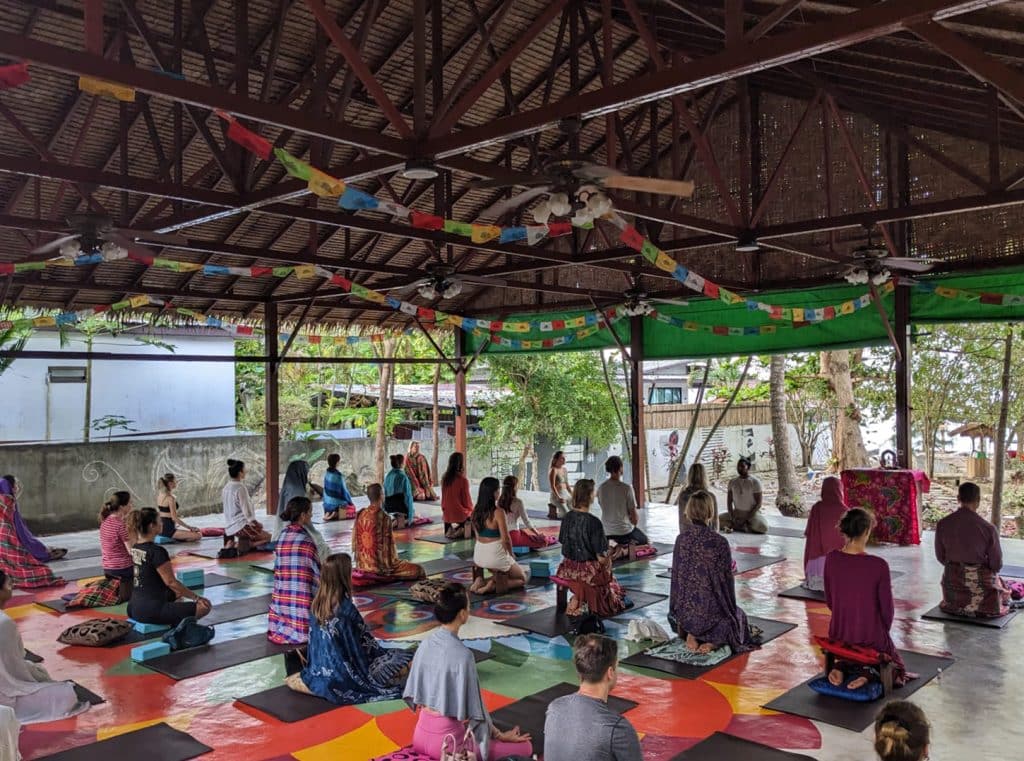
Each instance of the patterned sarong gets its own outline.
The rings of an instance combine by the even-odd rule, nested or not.
[[[948,614],[968,617],[987,618],[996,618],[1007,614],[1010,592],[997,574],[983,566],[951,562],[945,565],[942,581],[943,598],[940,608]]]
[[[608,567],[600,561],[576,561],[563,558],[555,575],[568,582],[573,595],[568,605],[567,615],[575,616],[590,612],[602,617],[609,617],[622,612],[625,608],[623,591]]]

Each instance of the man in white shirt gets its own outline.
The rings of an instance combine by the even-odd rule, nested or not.
[[[606,537],[620,545],[633,544],[648,544],[648,539],[644,532],[637,528],[638,519],[637,502],[632,486],[622,481],[623,469],[623,460],[617,456],[612,456],[605,462],[605,468],[610,477],[598,487],[597,497],[601,510],[601,517]]]
[[[742,456],[737,463],[738,477],[731,479],[728,485],[727,512],[719,516],[721,530],[761,534],[768,533],[768,523],[760,511],[763,498],[761,483],[756,478],[750,475],[750,461]]]

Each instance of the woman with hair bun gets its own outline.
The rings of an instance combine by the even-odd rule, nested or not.
[[[201,531],[187,524],[179,517],[177,499],[173,493],[177,486],[175,474],[167,473],[158,479],[157,490],[157,508],[161,518],[161,529],[160,536],[182,542],[190,542],[199,541],[203,538]]]
[[[268,639],[277,644],[306,644],[309,636],[310,610],[319,582],[321,563],[316,540],[310,532],[312,517],[312,502],[306,497],[301,496],[290,499],[279,517],[287,524],[281,532],[275,547],[274,580],[269,612],[268,629]]]
[[[134,575],[134,566],[130,552],[131,546],[129,534],[124,518],[133,510],[131,495],[128,491],[117,491],[104,504],[99,514],[100,526],[100,541],[103,573],[106,577],[120,581],[119,598],[122,603],[130,598]]]
[[[175,576],[169,555],[165,549],[154,541],[160,530],[160,523],[157,510],[148,507],[128,513],[126,521],[129,532],[134,535],[136,542],[131,551],[134,567],[134,586],[128,608],[128,615],[137,622],[175,627],[183,620],[190,617],[202,618],[213,609],[210,601],[184,586]]]
[[[865,553],[873,522],[872,516],[860,507],[847,510],[838,526],[846,541],[842,550],[834,550],[827,555],[824,570],[824,587],[826,602],[832,613],[828,638],[841,644],[871,648],[893,663],[893,685],[899,687],[917,675],[908,674],[890,635],[890,628],[894,619],[894,606],[889,567],[884,559]],[[829,682],[835,686],[846,684],[849,689],[859,689],[876,676],[851,663],[840,661],[828,675]]]
[[[255,511],[247,488],[244,482],[245,474],[245,463],[239,460],[227,459],[229,479],[222,492],[222,499],[225,522],[224,548],[235,548],[238,555],[244,555],[253,547],[268,543],[271,536],[255,518]]]
[[[892,701],[879,712],[875,722],[875,749],[880,761],[923,761],[929,757],[930,735],[930,726],[924,713],[916,704],[908,701]]]

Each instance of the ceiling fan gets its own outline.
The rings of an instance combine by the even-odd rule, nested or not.
[[[633,276],[631,286],[624,293],[625,300],[623,304],[623,309],[628,316],[646,316],[656,311],[656,304],[668,304],[680,306],[685,306],[689,304],[688,300],[680,299],[651,297],[641,286],[637,277]]]
[[[855,248],[849,253],[853,261],[847,267],[843,275],[844,279],[851,284],[864,284],[881,285],[891,279],[893,270],[912,273],[922,273],[931,270],[938,261],[930,258],[906,257],[892,257],[885,243],[873,243],[872,232],[869,226],[867,243]]]
[[[443,299],[451,299],[461,294],[464,283],[475,283],[495,287],[500,287],[506,284],[504,280],[471,276],[457,273],[452,267],[444,264],[426,265],[427,276],[408,284],[393,289],[398,292],[409,291],[415,289],[421,297],[428,300]]]
[[[591,162],[579,156],[549,157],[537,173],[524,173],[500,179],[480,179],[471,181],[471,186],[477,188],[499,188],[523,186],[530,188],[510,198],[501,200],[482,211],[481,217],[497,218],[542,196],[548,197],[534,209],[534,219],[539,224],[545,224],[552,217],[579,216],[581,222],[591,221],[611,211],[614,205],[604,190],[624,190],[671,195],[687,198],[693,196],[694,182],[626,175],[612,168]]]
[[[33,250],[31,254],[44,254],[58,251],[62,256],[75,257],[81,254],[97,251],[113,253],[116,247],[126,251],[130,248],[141,249],[133,240],[142,237],[152,241],[172,244],[184,242],[183,236],[175,234],[163,234],[140,230],[116,227],[108,215],[89,213],[71,214],[67,219],[67,234],[46,243]]]

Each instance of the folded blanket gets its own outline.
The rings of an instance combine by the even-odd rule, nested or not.
[[[657,658],[698,666],[711,666],[716,665],[732,655],[732,650],[727,644],[715,650],[704,654],[691,651],[686,645],[685,640],[677,638],[648,649],[644,651],[644,655]]]

